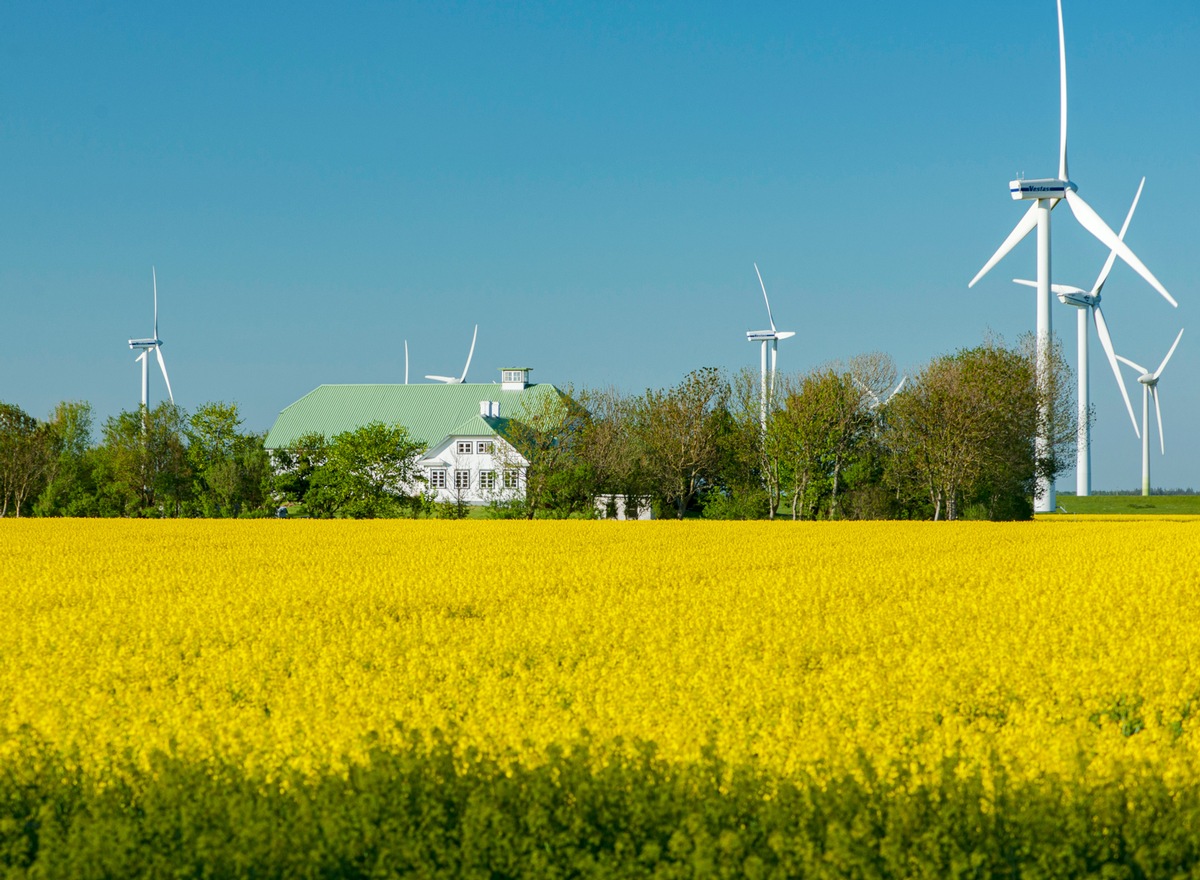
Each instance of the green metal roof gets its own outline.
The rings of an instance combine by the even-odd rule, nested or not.
[[[521,417],[528,407],[534,408],[549,395],[562,395],[556,387],[547,383],[531,385],[520,391],[502,391],[500,384],[417,384],[321,385],[281,411],[265,440],[268,449],[286,448],[307,433],[320,433],[329,438],[372,422],[403,425],[413,438],[431,447],[449,436],[493,436],[504,419]],[[480,401],[499,401],[501,419],[480,417]]]

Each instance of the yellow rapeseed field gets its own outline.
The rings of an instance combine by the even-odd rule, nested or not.
[[[550,744],[570,745],[584,737],[619,750],[650,739],[668,761],[692,761],[711,748],[731,764],[752,763],[772,773],[855,774],[864,766],[935,768],[949,754],[971,765],[1003,766],[1017,777],[1101,780],[1146,773],[1193,786],[1200,777],[1200,519],[1042,521],[1030,524],[207,521],[0,521],[0,763],[17,760],[31,733],[101,779],[116,766],[149,767],[156,751],[190,761],[219,758],[265,780],[286,771],[341,772],[374,745],[403,748],[411,732],[444,731],[458,746],[536,764]]]

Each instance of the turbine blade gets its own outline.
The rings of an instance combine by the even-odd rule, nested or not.
[[[1037,223],[1036,213],[1038,202],[1034,201],[1013,230],[994,254],[967,286],[972,287],[985,275],[1025,237],[1028,233],[1034,229]]]
[[[1154,374],[1156,380],[1162,373],[1167,363],[1173,354],[1184,332],[1182,327],[1171,348]]]
[[[900,392],[906,383],[908,377],[904,376],[884,401],[884,404],[888,402]]]
[[[1093,293],[1099,294],[1103,287],[1114,264],[1117,255],[1115,251],[1110,251],[1103,268],[1093,288]],[[1123,241],[1125,235],[1140,198],[1145,181],[1145,177],[1143,177],[1134,198],[1118,236]]]
[[[1160,439],[1160,452],[1165,455],[1165,444],[1163,432],[1161,412],[1157,390],[1157,386],[1150,386],[1150,392],[1154,401]]]
[[[478,325],[476,323],[472,341],[467,360],[462,375],[458,380],[458,384],[465,382],[465,380],[473,354],[476,342],[478,329]]]
[[[1058,21],[1060,64],[1060,155],[1059,178],[1064,181],[1069,181],[1067,155],[1067,120],[1068,116],[1067,87],[1067,75],[1065,51],[1065,39],[1061,0],[1058,0]]]
[[[1120,355],[1115,355],[1116,359],[1121,362],[1139,371],[1143,374],[1145,374],[1149,372],[1144,366],[1140,365],[1125,357]]]
[[[852,382],[856,386],[864,393],[870,397],[874,402],[870,408],[873,408],[879,405],[879,399],[875,393],[866,385],[855,376],[851,375]]]
[[[152,265],[152,275],[154,295],[154,338],[158,340],[157,319],[157,296],[156,273],[156,269]]]
[[[1158,280],[1133,252],[1108,226],[1090,206],[1074,191],[1069,188],[1066,192],[1066,199],[1074,215],[1081,225],[1095,237],[1111,249],[1173,305],[1178,305]]]
[[[160,347],[156,345],[154,348],[157,358],[158,363],[162,372],[168,390],[169,398],[173,404],[173,395],[169,379]]]
[[[1098,336],[1121,393],[1136,434],[1140,440],[1140,432],[1137,421],[1118,362],[1106,321],[1098,304],[1092,307],[1093,317]]]
[[[1068,285],[1060,284],[1051,284],[1051,289],[1054,294],[1086,294],[1089,292],[1080,288]],[[1033,288],[1037,288],[1037,282],[1032,280],[1024,279],[1013,279],[1013,283]]]
[[[776,327],[774,323],[769,301],[762,278],[756,263],[754,263],[754,267],[763,292],[769,319],[772,332],[776,331]]]
[[[432,375],[427,375],[423,378],[447,384],[459,384],[459,380],[453,377],[448,377]]]

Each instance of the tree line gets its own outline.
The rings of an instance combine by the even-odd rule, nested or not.
[[[506,423],[502,436],[523,461],[523,494],[499,491],[485,512],[496,517],[589,517],[615,497],[653,507],[659,517],[835,519],[1024,519],[1032,516],[1032,495],[1039,477],[1053,477],[1072,466],[1076,425],[1068,366],[1056,347],[1039,373],[1033,344],[1027,339],[1013,349],[994,340],[933,359],[889,398],[898,375],[887,355],[872,354],[773,379],[763,421],[761,378],[749,369],[730,376],[712,368],[695,369],[673,387],[628,395],[613,388],[571,390]],[[464,503],[435,503],[416,464],[425,449],[402,426],[373,423],[332,437],[310,434],[289,448],[267,451],[261,434],[244,431],[236,403],[206,403],[190,415],[169,401],[107,418],[96,440],[90,404],[64,401],[44,421],[0,402],[0,516],[265,516],[286,504],[316,517],[463,516]]]

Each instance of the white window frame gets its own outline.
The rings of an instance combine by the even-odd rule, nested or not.
[[[469,440],[458,440],[456,446],[457,455],[471,454],[473,450],[473,442]]]
[[[471,471],[468,469],[455,468],[454,473],[454,488],[457,492],[471,489]]]
[[[480,477],[479,484],[481,490],[494,490],[496,487],[496,472],[493,470],[480,471]]]
[[[476,453],[483,455],[483,454],[490,455],[494,453],[494,445],[493,441],[487,441],[481,440],[476,442]]]
[[[431,488],[438,489],[444,489],[447,485],[447,481],[446,468],[429,468],[429,484]]]
[[[515,489],[519,488],[520,482],[520,468],[505,468],[503,475],[503,485],[505,489]]]

